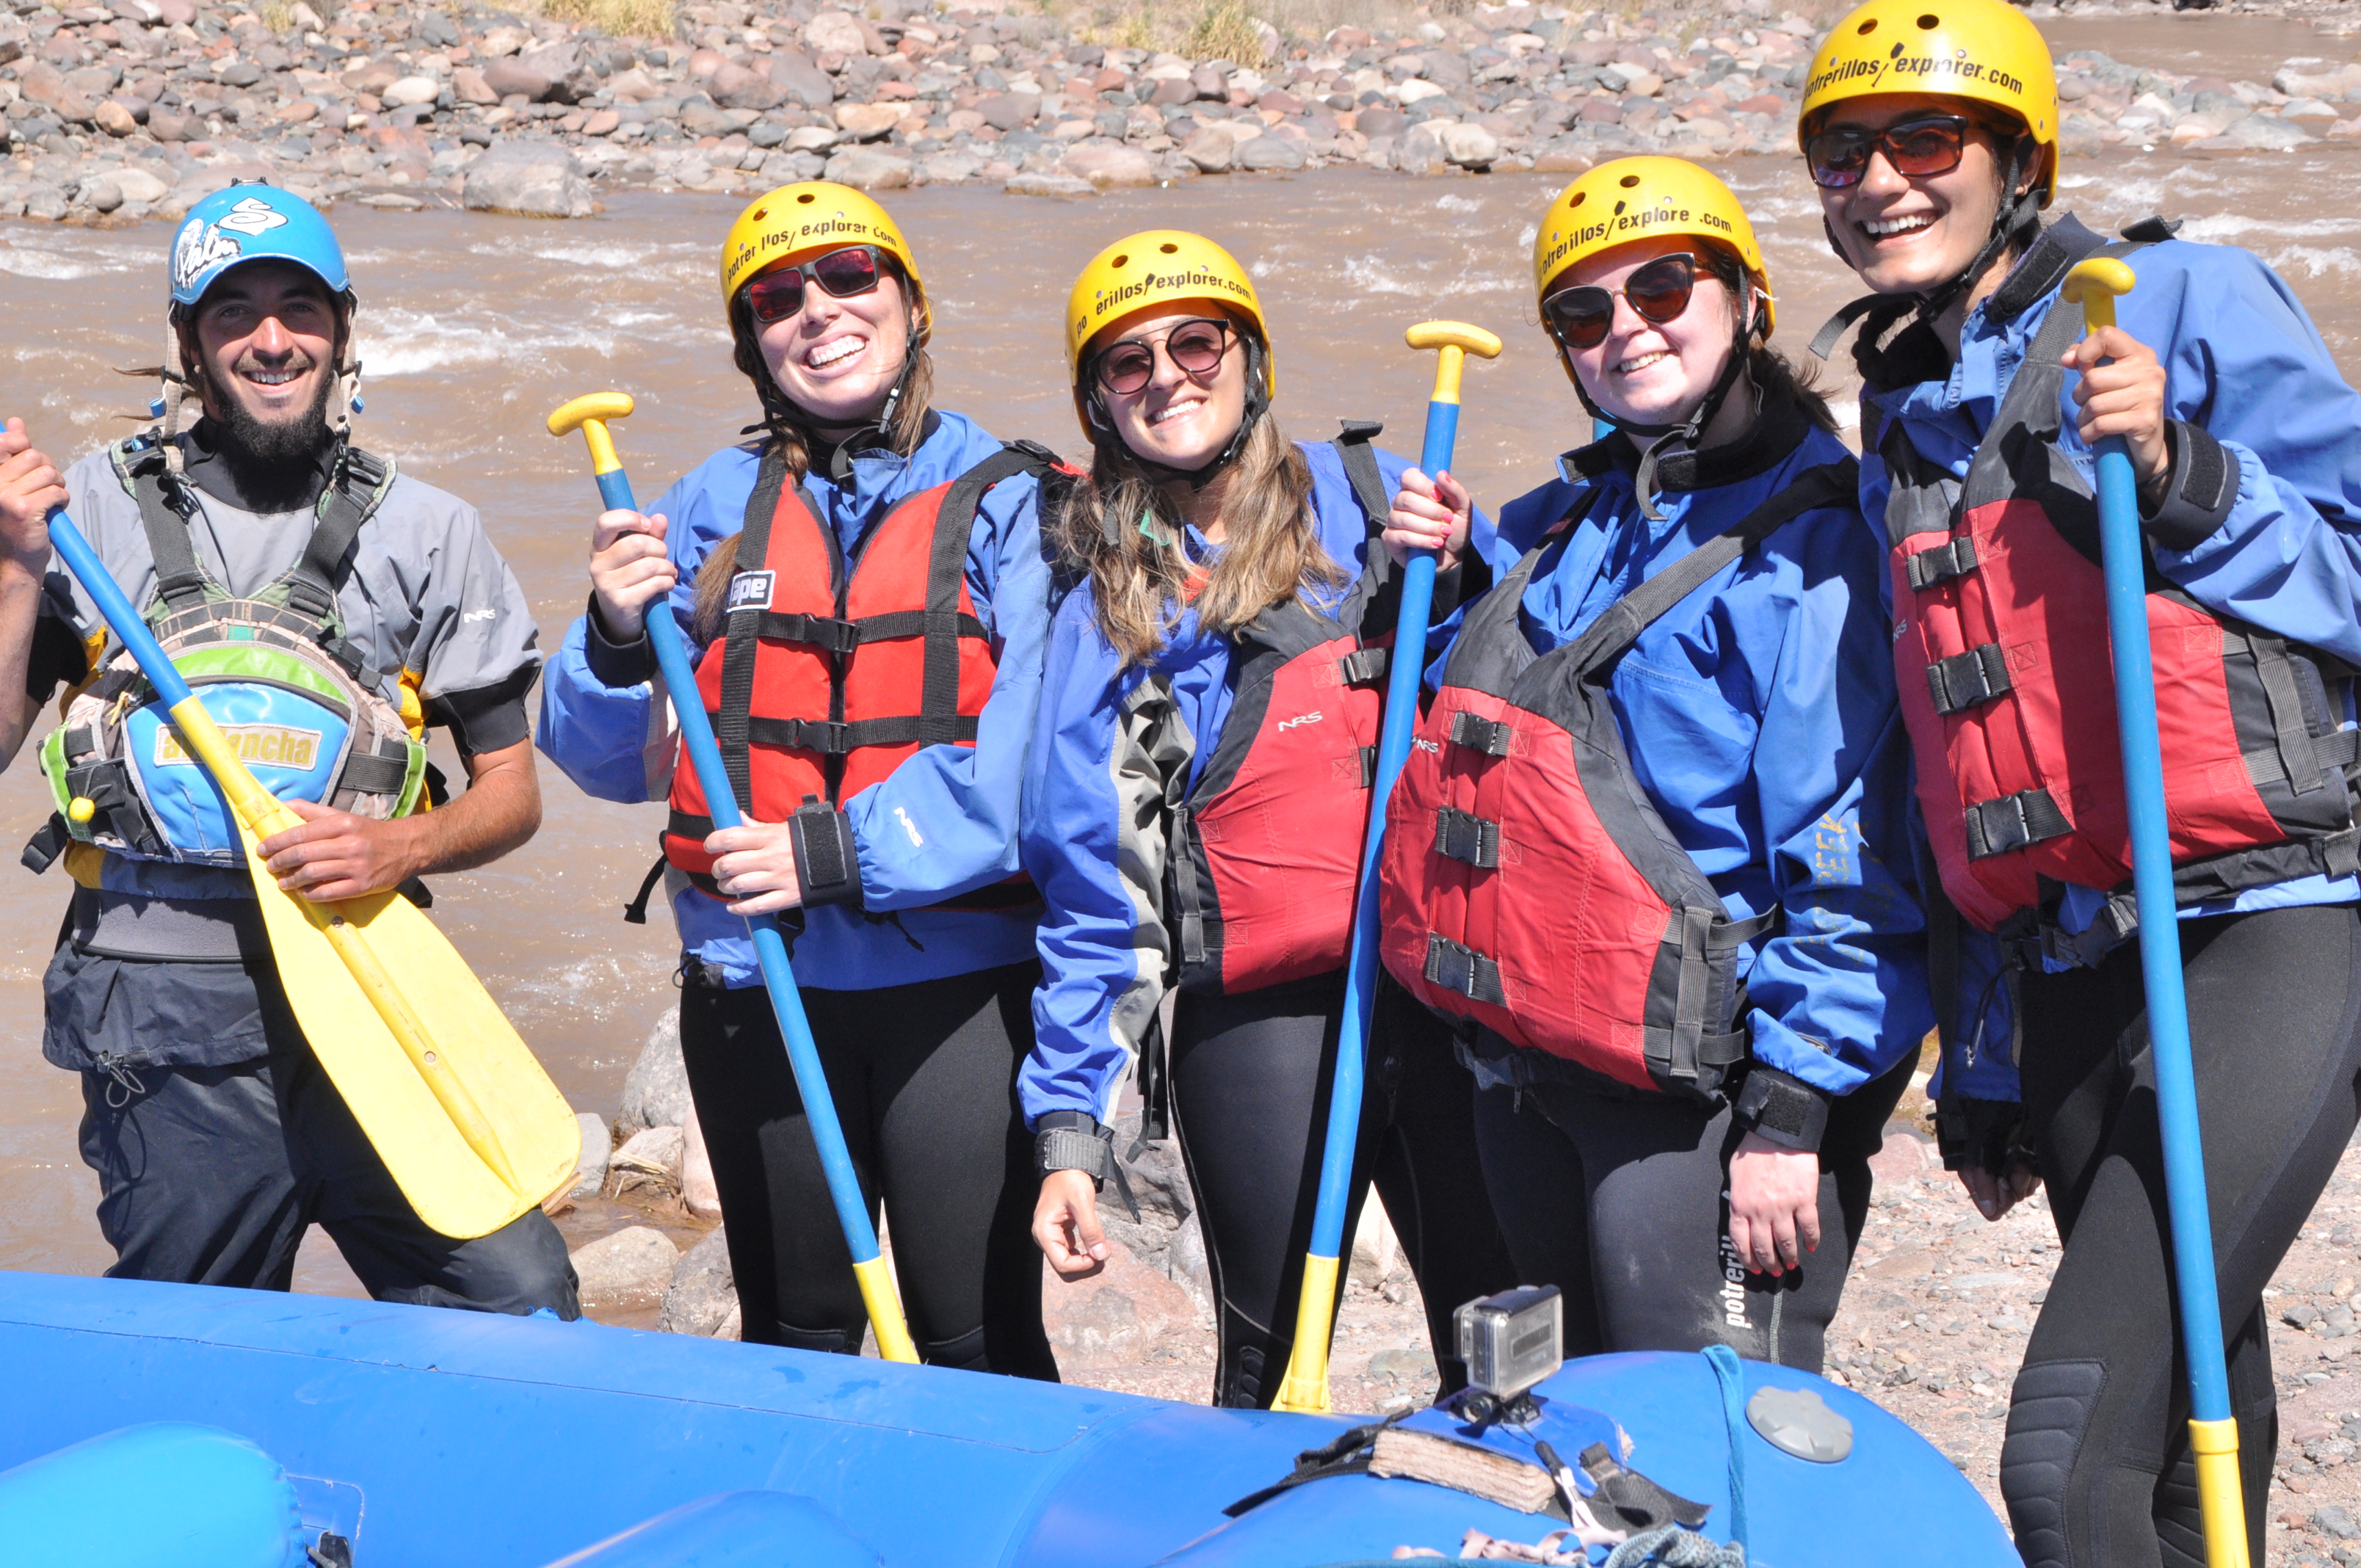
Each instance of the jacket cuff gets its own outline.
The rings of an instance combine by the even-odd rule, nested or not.
[[[1828,1118],[1830,1096],[1824,1091],[1793,1076],[1758,1062],[1750,1068],[1732,1111],[1741,1127],[1782,1146],[1806,1152],[1817,1152]]]
[[[862,897],[856,843],[847,816],[808,795],[788,821],[804,908],[830,905],[862,905]]]
[[[644,627],[634,641],[620,642],[609,640],[594,594],[586,615],[585,654],[591,674],[609,689],[624,689],[652,681],[657,669],[651,642]]]
[[[448,728],[456,749],[465,756],[478,756],[511,747],[531,738],[525,698],[541,673],[537,657],[493,685],[467,691],[445,693],[427,698],[423,705],[427,724]]]
[[[1061,1111],[1044,1113],[1036,1123],[1035,1147],[1036,1176],[1041,1178],[1061,1169],[1080,1169],[1092,1177],[1095,1188],[1102,1187],[1113,1163],[1112,1147],[1113,1131],[1084,1112]]]
[[[1937,1110],[1938,1144],[1946,1171],[1981,1168],[1996,1177],[2004,1175],[2014,1164],[2036,1165],[2037,1158],[2027,1141],[2022,1103],[1948,1095],[1938,1101]]]
[[[2142,526],[2156,545],[2178,552],[2191,552],[2220,528],[2234,507],[2238,493],[2241,472],[2238,457],[2201,426],[2183,421],[2169,422],[2166,433],[2169,460],[2164,498],[2152,511],[2142,506]]]

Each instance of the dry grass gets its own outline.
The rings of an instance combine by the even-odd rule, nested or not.
[[[1195,60],[1225,59],[1246,68],[1259,68],[1265,61],[1265,49],[1254,18],[1241,0],[1210,0],[1200,12],[1183,41],[1181,52]]]
[[[551,19],[587,25],[611,38],[669,39],[676,36],[678,24],[675,0],[544,0],[532,9]]]
[[[1270,62],[1265,35],[1257,34],[1257,21],[1274,28],[1285,47],[1317,46],[1330,30],[1345,24],[1365,27],[1387,39],[1404,35],[1428,14],[1407,0],[1038,0],[1043,11],[1076,37],[1108,47],[1173,51],[1194,60],[1226,59],[1241,66],[1259,68]],[[1461,0],[1429,0],[1435,13],[1449,14]]]

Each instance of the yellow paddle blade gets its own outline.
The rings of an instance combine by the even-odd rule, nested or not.
[[[419,1217],[432,1231],[461,1240],[489,1234],[533,1208],[574,1173],[579,1154],[579,1130],[566,1102],[447,939],[415,905],[394,892],[322,906],[283,891],[259,854],[254,832],[240,827],[277,969],[297,1021],[331,1080]]]

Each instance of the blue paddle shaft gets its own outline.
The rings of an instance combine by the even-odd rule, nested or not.
[[[879,1256],[878,1243],[833,1104],[783,938],[773,915],[748,916],[747,923],[839,1220],[855,1264],[866,1263]],[[716,830],[740,827],[742,820],[728,773],[705,712],[686,643],[666,598],[659,598],[644,609],[646,629]],[[620,467],[596,476],[602,500],[609,509],[637,510],[626,473]]]
[[[2123,437],[2104,437],[2098,444],[2098,486],[2108,619],[2126,794],[2148,1031],[2157,1083],[2177,1283],[2194,1417],[2203,1421],[2230,1418],[2207,1189],[2190,1039],[2156,701],[2136,487],[2131,460]]]
[[[49,542],[92,598],[104,622],[129,652],[168,709],[189,698],[191,691],[144,621],[62,507],[49,515]]]
[[[1409,753],[1418,714],[1418,697],[1437,565],[1435,551],[1412,552],[1404,572],[1349,948],[1345,1003],[1323,1148],[1323,1158],[1310,1251],[1320,1257],[1339,1257],[1357,1138],[1367,1037],[1373,1015],[1378,965],[1378,870],[1390,792]],[[1429,404],[1420,466],[1430,477],[1447,470],[1453,458],[1460,404],[1438,400]]]

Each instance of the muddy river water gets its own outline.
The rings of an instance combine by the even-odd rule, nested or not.
[[[1430,369],[1400,339],[1410,323],[1446,315],[1492,327],[1510,347],[1468,377],[1458,469],[1488,506],[1541,481],[1554,455],[1587,438],[1586,420],[1546,351],[1529,293],[1532,225],[1561,178],[1532,174],[1432,181],[1339,170],[1295,180],[1219,179],[1072,203],[939,187],[887,198],[920,256],[938,309],[940,400],[1003,434],[1077,449],[1057,326],[1066,288],[1083,259],[1114,236],[1151,225],[1202,228],[1232,247],[1254,272],[1275,326],[1280,418],[1297,436],[1324,436],[1339,417],[1383,418],[1396,449],[1415,454]],[[646,498],[753,416],[752,392],[730,368],[713,285],[715,247],[738,203],[725,197],[629,195],[596,219],[565,224],[346,207],[335,213],[361,295],[367,444],[478,505],[525,587],[550,650],[585,601],[584,544],[594,501],[579,442],[550,439],[541,418],[568,396],[614,386],[640,399],[620,443]],[[577,1107],[612,1113],[629,1064],[673,995],[670,923],[627,927],[618,914],[649,860],[662,808],[594,803],[545,766],[546,824],[529,847],[485,872],[439,879],[436,914]],[[109,233],[16,224],[0,227],[1,412],[24,416],[52,455],[77,455],[126,430],[150,393],[114,367],[154,361],[163,306],[164,225]],[[2070,164],[2060,202],[2102,228],[2156,211],[2189,220],[2183,236],[2251,247],[2290,280],[2351,375],[2361,371],[2361,216],[2346,192],[2361,163],[2346,143],[2281,153],[2125,156]],[[64,877],[24,873],[9,853],[0,872],[0,1266],[92,1274],[112,1259],[90,1216],[96,1184],[74,1154],[79,1083],[39,1059],[40,980],[66,897]],[[1791,353],[1851,291],[1823,239],[1812,193],[1795,160],[1746,157],[1725,169],[1763,234]],[[2102,47],[2128,62],[2263,79],[2287,56],[2347,52],[2296,23],[2188,17],[2051,24],[2059,48]],[[29,751],[0,783],[0,843],[19,844],[50,809]]]

